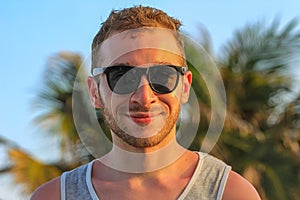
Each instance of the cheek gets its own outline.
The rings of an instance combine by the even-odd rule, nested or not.
[[[180,96],[174,91],[173,93],[161,96],[160,99],[160,100],[164,105],[165,106],[166,106],[169,112],[173,112],[174,110],[178,110],[177,109],[180,104]]]
[[[128,106],[129,98],[128,96],[124,95],[120,95],[116,94],[111,91],[106,83],[104,81],[99,84],[103,86],[99,86],[100,95],[105,108],[112,114],[115,115],[120,107]]]
[[[107,88],[105,80],[101,80],[99,84],[99,93],[104,104],[105,106],[106,104],[106,106],[110,104],[109,102],[108,104],[110,97],[111,99],[111,91],[110,93],[108,86]]]
[[[182,96],[182,89],[183,91],[182,85],[182,81],[181,83],[180,79],[176,89],[170,94],[171,98],[171,100],[173,103],[180,104]]]
[[[99,92],[101,99],[102,103],[106,110],[108,110],[110,113],[112,110],[112,104],[113,106],[112,99],[112,95],[113,95],[107,84],[106,80],[107,79],[103,76],[101,80],[100,79],[99,88]]]

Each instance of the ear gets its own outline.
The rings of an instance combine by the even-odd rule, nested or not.
[[[187,72],[184,76],[183,81],[183,85],[181,99],[181,104],[183,104],[187,102],[189,97],[191,84],[192,84],[192,75],[191,71],[187,71]]]
[[[100,99],[98,85],[96,81],[93,77],[89,76],[87,80],[88,88],[90,99],[92,103],[95,108],[101,108],[102,106]]]

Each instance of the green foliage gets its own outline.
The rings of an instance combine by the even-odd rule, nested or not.
[[[296,20],[292,20],[285,26],[281,28],[278,20],[274,20],[269,27],[262,23],[250,24],[239,30],[233,35],[233,39],[228,42],[224,47],[218,63],[226,90],[227,102],[227,114],[223,132],[217,144],[211,153],[233,166],[234,170],[238,171],[252,182],[258,190],[263,199],[300,199],[300,194],[296,192],[300,185],[299,172],[300,139],[299,122],[300,111],[299,101],[300,93],[292,93],[293,79],[289,71],[299,60],[297,56],[300,51],[300,32],[296,30],[297,24]],[[198,134],[190,148],[194,150],[199,148],[210,122],[210,105],[209,96],[202,77],[195,73],[193,67],[189,65],[191,71],[196,74],[193,78],[193,89],[197,90],[198,99],[201,110],[201,123],[198,130]],[[288,101],[282,101],[282,95],[294,96]],[[201,53],[197,54],[195,50],[194,56],[201,57]],[[201,66],[202,70],[210,66]],[[194,51],[190,49],[189,53]]]
[[[25,192],[30,193],[33,191],[42,184],[50,180],[54,177],[60,176],[61,172],[58,168],[51,164],[45,164],[37,161],[23,151],[19,149],[13,148],[11,148],[8,153],[11,160],[13,161],[14,165],[10,170],[10,173],[12,173],[16,182],[25,186]]]

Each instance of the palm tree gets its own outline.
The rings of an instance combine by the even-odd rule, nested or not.
[[[290,95],[293,87],[294,87],[289,67],[296,63],[300,47],[300,33],[296,31],[297,21],[292,19],[285,27],[281,28],[279,22],[276,18],[271,25],[267,26],[263,23],[250,24],[235,33],[232,39],[224,47],[221,56],[215,59],[218,64],[225,85],[227,98],[227,115],[223,132],[217,144],[211,153],[232,165],[234,169],[240,172],[254,184],[264,199],[296,199],[300,197],[297,191],[299,184],[299,99],[287,100],[278,97]],[[209,95],[203,79],[195,72],[197,78],[193,80],[193,87],[198,93],[202,116],[198,134],[190,148],[198,150],[204,137],[202,133],[207,131],[211,113]],[[207,40],[204,46],[209,46]],[[207,51],[213,57],[213,52]],[[191,52],[196,56],[197,52]],[[193,71],[193,65],[189,68]]]
[[[74,53],[62,52],[49,59],[47,66],[42,78],[41,87],[35,100],[33,103],[33,107],[37,113],[34,120],[34,124],[40,127],[44,134],[48,134],[48,137],[58,137],[60,144],[60,159],[52,163],[44,163],[36,159],[27,153],[26,151],[15,145],[6,145],[8,150],[8,156],[10,159],[12,164],[1,171],[12,173],[15,178],[16,183],[23,184],[25,192],[30,193],[43,183],[58,176],[63,172],[74,168],[93,159],[93,156],[89,154],[79,138],[73,119],[72,100],[73,86],[77,76],[78,71],[83,63],[80,55]],[[81,108],[85,109],[85,105],[83,102]],[[85,70],[80,71],[84,76]]]
[[[53,163],[46,164],[36,160],[32,156],[28,155],[25,151],[18,148],[10,148],[8,152],[8,154],[13,164],[13,165],[10,170],[10,174],[11,172],[14,176],[14,179],[16,183],[22,184],[24,187],[24,192],[28,193],[29,194],[35,190],[38,187],[44,183],[60,175],[61,174],[61,170]]]
[[[53,163],[45,164],[36,160],[23,149],[13,142],[5,138],[0,138],[0,144],[6,149],[8,153],[8,157],[10,158],[10,162],[6,162],[5,165],[1,166],[0,173],[2,174],[6,173],[10,173],[13,175],[15,182],[23,186],[24,194],[29,194],[39,186],[49,180],[56,176],[60,175],[61,171],[58,166]]]
[[[34,107],[39,113],[35,118],[34,123],[43,128],[46,132],[52,136],[59,136],[61,148],[62,158],[72,157],[69,160],[77,160],[74,146],[79,140],[73,120],[72,107],[72,99],[73,85],[75,81],[77,73],[82,63],[81,56],[64,52],[56,56],[50,58],[42,80],[42,87],[34,103]]]

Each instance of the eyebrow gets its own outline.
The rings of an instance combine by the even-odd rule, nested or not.
[[[118,63],[112,64],[109,66],[133,66],[128,62],[124,63]]]
[[[133,65],[128,62],[124,63],[116,63],[109,66],[135,66],[137,65]],[[157,61],[157,62],[146,63],[148,64],[152,64],[150,65],[155,64],[166,64],[170,65],[173,63],[161,61]],[[145,65],[144,63],[143,65]],[[140,66],[139,64],[138,66]]]

